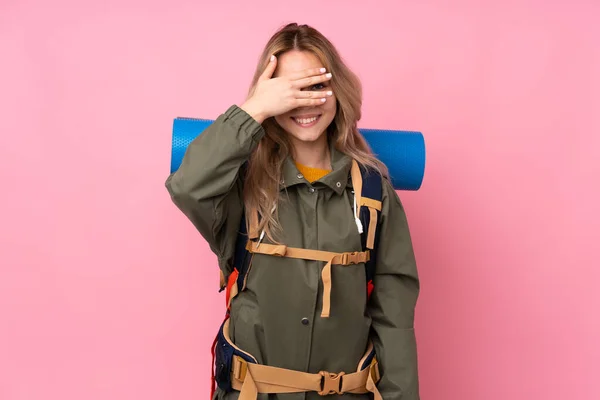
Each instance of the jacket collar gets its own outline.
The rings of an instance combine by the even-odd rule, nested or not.
[[[319,180],[313,183],[315,185],[322,184],[330,188],[339,195],[344,191],[349,183],[352,158],[336,149],[331,142],[330,148],[332,171]],[[299,171],[292,157],[288,156],[283,165],[281,188],[285,189],[298,184],[309,184]]]

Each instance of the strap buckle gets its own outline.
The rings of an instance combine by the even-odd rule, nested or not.
[[[340,264],[343,265],[348,265],[349,257],[349,253],[342,253],[341,256]]]
[[[345,373],[344,372],[336,373],[332,373],[324,371],[320,371],[319,373],[322,377],[321,382],[321,389],[318,393],[319,395],[324,396],[334,394],[343,394],[342,389],[342,377]]]
[[[233,376],[238,380],[242,382],[244,382],[248,369],[248,364],[245,360],[238,356],[234,356]]]
[[[358,258],[359,252],[354,251],[356,252],[346,252],[341,254],[341,260],[340,260],[342,265],[346,265],[357,264],[358,262]]]

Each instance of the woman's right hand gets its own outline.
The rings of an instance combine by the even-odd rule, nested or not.
[[[301,90],[313,85],[327,81],[331,79],[331,74],[326,72],[325,68],[314,68],[296,72],[288,76],[272,78],[277,65],[277,58],[273,56],[260,77],[252,94],[241,107],[249,114],[260,123],[271,117],[283,114],[295,108],[315,106],[322,104],[332,95],[332,91],[317,91]]]

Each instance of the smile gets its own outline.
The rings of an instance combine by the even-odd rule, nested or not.
[[[307,118],[302,118],[292,117],[292,119],[297,125],[305,128],[308,127],[315,125],[320,118],[321,116],[319,115]]]

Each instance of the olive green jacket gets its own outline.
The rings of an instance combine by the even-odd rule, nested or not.
[[[370,338],[374,342],[382,378],[377,386],[384,400],[419,400],[419,392],[416,343],[413,323],[415,307],[419,291],[418,275],[405,213],[397,194],[388,180],[384,179],[381,218],[381,230],[373,292],[368,300],[364,264],[332,267],[331,316],[321,319],[323,287],[320,277],[324,262],[255,254],[247,280],[247,289],[234,298],[231,304],[231,339],[242,349],[252,354],[262,364],[313,373],[321,371],[355,372]],[[238,172],[265,133],[261,125],[243,110],[234,104],[189,145],[179,169],[168,177],[166,185],[174,203],[191,221],[206,240],[218,258],[219,266],[226,277],[231,273],[235,242],[242,214],[242,184]],[[278,215],[284,231],[280,242],[292,247],[338,252],[362,251],[360,238],[352,210],[352,183],[350,179],[351,158],[332,147],[332,172],[312,184],[305,180],[290,158],[284,163],[282,188],[285,198],[279,205]],[[321,397],[315,392],[271,395],[271,399],[289,400],[316,399]],[[239,392],[224,393],[218,390],[218,399],[236,399]],[[335,397],[368,399],[368,394],[329,395]]]

